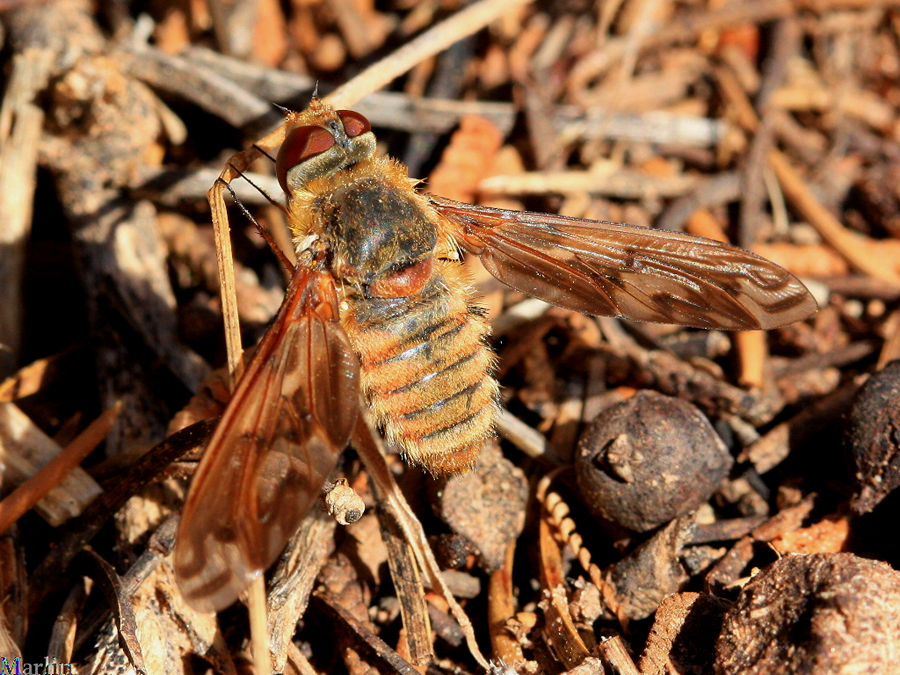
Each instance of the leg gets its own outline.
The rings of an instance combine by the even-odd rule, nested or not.
[[[286,122],[260,140],[254,147],[234,154],[229,160],[217,180],[207,193],[211,214],[217,251],[218,272],[228,360],[228,369],[232,388],[243,370],[242,349],[234,280],[233,260],[227,211],[224,198],[224,191],[227,184],[249,169],[250,165],[265,152],[273,153],[283,142],[290,117]]]

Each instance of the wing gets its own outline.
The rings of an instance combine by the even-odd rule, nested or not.
[[[253,578],[274,561],[319,493],[351,435],[359,411],[358,360],[337,320],[337,302],[331,277],[325,273],[303,270],[296,272],[277,315],[243,374],[194,476],[179,525],[174,556],[176,578],[182,594],[193,607],[205,611],[219,610],[232,603]]]
[[[560,306],[588,314],[616,316],[645,321],[668,322],[704,328],[745,329],[769,329],[808,317],[818,309],[815,301],[800,281],[778,265],[745,250],[701,237],[652,230],[629,225],[467,205],[431,195],[431,204],[450,224],[450,230],[465,249],[478,255],[491,275],[515,289]]]

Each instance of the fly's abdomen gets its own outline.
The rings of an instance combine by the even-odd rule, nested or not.
[[[495,357],[485,342],[489,329],[483,317],[470,305],[470,293],[462,283],[437,273],[419,296],[408,298],[348,298],[350,309],[343,316],[344,327],[360,356],[362,385],[372,409],[390,441],[399,444],[409,460],[437,475],[467,469],[473,464],[484,441],[493,435],[492,427],[497,407],[498,385],[492,374]]]

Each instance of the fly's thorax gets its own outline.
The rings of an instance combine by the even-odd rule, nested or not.
[[[382,278],[400,273],[407,268],[432,258],[438,241],[437,231],[432,221],[420,206],[419,199],[409,191],[398,190],[396,186],[378,176],[372,176],[346,185],[338,192],[332,194],[323,207],[325,235],[332,244],[333,259],[332,268],[337,276],[359,287],[371,286]]]
[[[430,278],[434,257],[455,257],[456,248],[448,234],[441,228],[439,219],[429,201],[414,190],[414,183],[400,164],[386,157],[373,157],[329,176],[311,181],[302,190],[291,193],[289,203],[290,223],[299,258],[311,238],[318,240],[328,251],[329,269],[344,285],[364,297],[392,297],[416,295]]]

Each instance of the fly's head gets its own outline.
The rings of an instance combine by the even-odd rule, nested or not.
[[[367,119],[355,111],[333,109],[315,99],[309,108],[291,119],[293,126],[287,134],[276,158],[276,175],[289,200],[306,190],[310,183],[319,179],[334,178],[340,172],[372,157],[376,148],[376,139]]]

